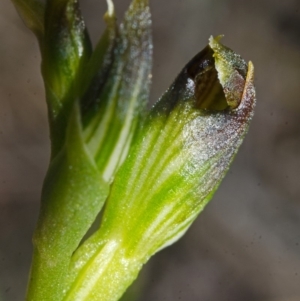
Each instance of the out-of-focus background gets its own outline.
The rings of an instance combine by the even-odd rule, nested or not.
[[[257,109],[249,133],[231,169],[214,198],[183,239],[173,246],[157,254],[143,270],[140,286],[144,288],[137,300],[142,301],[170,300],[201,301],[300,301],[300,0],[256,0],[252,1],[230,0],[151,0],[153,19],[154,53],[153,85],[151,100],[155,101],[164,91],[184,65],[205,46],[210,35],[225,34],[224,43],[239,53],[247,60],[253,60],[256,69]],[[31,237],[37,218],[42,181],[47,167],[49,152],[47,117],[42,80],[39,72],[40,58],[37,42],[32,34],[23,25],[9,0],[0,0],[0,290],[1,298],[6,301],[20,300],[24,297],[31,254]],[[105,9],[105,0],[83,0],[82,8],[94,42],[98,39],[104,27],[102,19]],[[130,0],[114,0],[120,17]]]

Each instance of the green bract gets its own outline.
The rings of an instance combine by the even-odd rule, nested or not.
[[[25,23],[38,37],[42,55],[42,72],[45,84],[48,108],[52,150],[49,169],[44,183],[40,215],[34,238],[34,253],[27,296],[27,301],[111,301],[118,300],[137,276],[144,263],[155,253],[179,239],[186,231],[214,194],[241,144],[253,114],[255,99],[252,63],[246,64],[242,58],[219,42],[220,37],[211,37],[207,46],[186,65],[167,91],[148,113],[145,108],[149,96],[152,56],[151,19],[147,0],[134,0],[130,6],[121,25],[117,25],[112,1],[108,1],[108,11],[105,16],[107,28],[96,47],[92,49],[77,0],[48,0],[45,5],[37,0],[13,0]],[[104,206],[100,227],[87,239],[86,234]]]

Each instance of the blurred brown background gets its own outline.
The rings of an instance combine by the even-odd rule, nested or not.
[[[213,200],[182,240],[170,248],[158,253],[142,271],[143,289],[138,301],[174,300],[201,301],[300,301],[300,295],[300,64],[300,0],[256,0],[252,1],[234,0],[151,0],[151,6],[153,15],[154,55],[153,86],[151,100],[156,100],[168,86],[187,61],[205,46],[210,35],[225,34],[224,43],[242,55],[246,60],[252,60],[256,68],[256,81],[258,100],[256,114],[247,137],[230,171]],[[9,0],[0,0],[0,7],[0,295],[4,301],[22,300],[25,292],[31,253],[31,237],[37,217],[41,187],[49,156],[48,128],[43,86],[39,72],[40,56],[35,38],[23,25]],[[82,6],[93,40],[97,40],[104,27],[102,16],[105,10],[105,0],[83,0]],[[119,17],[128,5],[129,0],[115,0]]]

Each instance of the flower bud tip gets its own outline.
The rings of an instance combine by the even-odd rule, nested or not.
[[[113,0],[107,0],[107,7],[108,5],[107,13],[108,17],[110,17],[114,16],[115,11],[114,9],[114,5],[112,1]]]

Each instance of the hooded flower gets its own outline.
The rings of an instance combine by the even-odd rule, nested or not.
[[[212,197],[228,169],[243,140],[253,115],[255,100],[253,63],[247,63],[237,54],[220,43],[220,37],[209,38],[209,44],[186,65],[169,88],[148,113],[145,108],[149,95],[152,58],[151,19],[147,0],[133,0],[121,25],[117,25],[112,0],[108,1],[108,11],[104,17],[108,27],[93,51],[77,0],[56,0],[44,2],[40,0],[13,0],[24,21],[39,39],[42,57],[42,72],[45,84],[51,136],[52,152],[49,169],[44,183],[40,215],[34,238],[34,255],[28,292],[28,301],[117,301],[137,276],[144,263],[155,253],[178,240],[187,230]],[[87,233],[100,211],[103,215],[99,228],[87,239]]]

